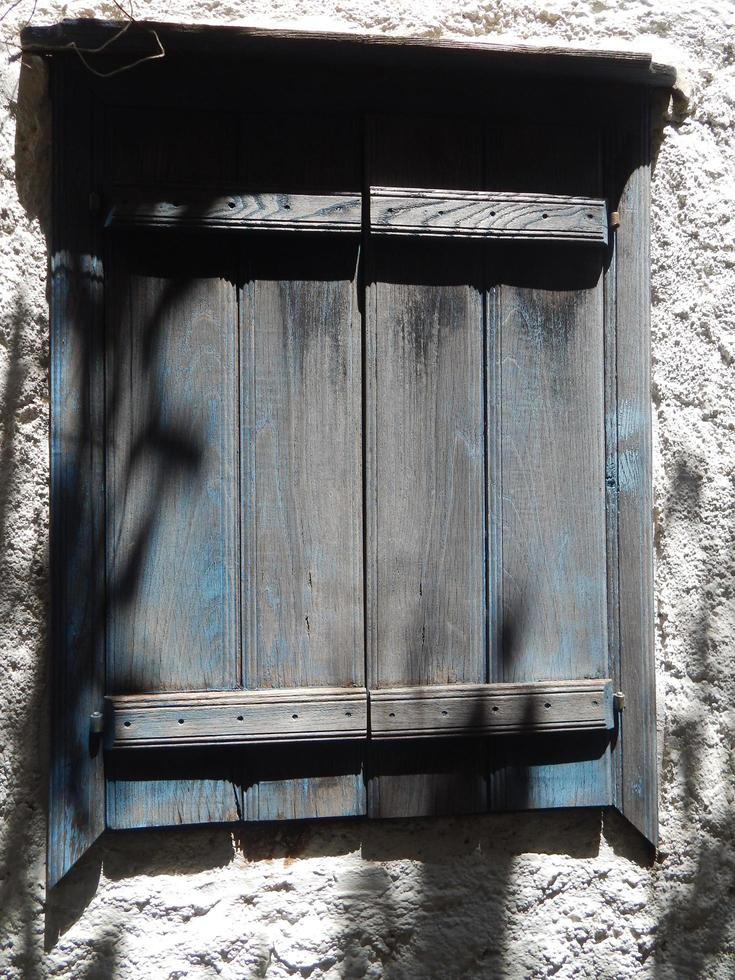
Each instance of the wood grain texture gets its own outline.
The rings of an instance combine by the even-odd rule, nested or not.
[[[508,682],[608,676],[605,471],[604,462],[604,356],[603,253],[572,246],[551,252],[531,243],[511,251],[492,250],[489,265],[495,283],[487,302],[495,326],[489,330],[488,373],[496,378],[497,405],[493,408],[500,447],[492,462],[491,518],[502,523],[502,570],[494,575],[497,598],[492,614],[500,644],[494,654],[493,678]],[[493,808],[577,805],[579,799],[609,804],[611,797],[609,748],[593,754],[569,743],[547,766],[531,743],[512,753],[505,743],[494,750],[491,796]],[[548,128],[534,131],[532,140],[545,148],[544,155],[531,159],[523,151],[532,137],[521,128],[512,134],[490,131],[486,179],[525,191],[534,184],[551,193],[568,191],[573,184],[586,195],[598,196],[602,188],[600,142],[595,130]]]
[[[532,733],[606,731],[613,726],[612,684],[611,680],[589,681],[571,681],[525,685],[501,684],[471,685],[452,685],[387,689],[370,693],[371,736],[375,738],[458,736],[514,732]]]
[[[602,297],[599,266],[596,281],[563,289],[502,285],[499,314],[502,322],[502,478],[503,509],[503,645],[504,681],[523,681],[591,675],[603,673],[606,663],[606,616]]]
[[[242,812],[242,795],[240,762],[234,749],[221,745],[215,750],[188,748],[153,748],[144,752],[106,752],[105,767],[108,781],[107,804],[107,827],[116,830],[240,821]]]
[[[250,277],[242,297],[242,460],[244,565],[245,685],[252,688],[283,688],[309,686],[351,686],[363,684],[362,625],[360,406],[361,401],[359,320],[355,293],[356,247],[345,253],[343,245],[321,246],[316,257],[311,246],[280,242],[271,249],[259,248],[250,255]]]
[[[532,240],[580,242],[601,245],[607,244],[608,236],[607,206],[603,200],[574,197],[475,191],[453,191],[384,187],[370,187],[370,229],[375,234],[494,239],[522,241]]]
[[[104,483],[100,434],[103,430],[103,354],[99,343],[102,312],[102,265],[98,239],[87,204],[94,178],[92,170],[92,109],[89,90],[78,79],[55,68],[52,74],[54,117],[53,238],[50,271],[50,383],[51,387],[50,438],[50,572],[52,587],[51,620],[53,709],[49,804],[47,881],[50,889],[61,879],[104,830],[105,786],[101,746],[90,738],[90,713],[99,710],[104,690],[104,579],[100,574],[103,552]]]
[[[264,691],[186,692],[179,694],[135,695],[106,697],[105,741],[107,749],[148,749],[166,746],[216,746],[225,744],[254,742],[362,739],[368,738],[367,707],[370,702],[370,737],[378,738],[488,734],[510,732],[606,731],[612,727],[612,681],[571,680],[527,685],[498,684],[392,688],[377,691],[313,688]]]
[[[110,693],[222,688],[237,686],[239,678],[237,650],[238,483],[236,466],[237,424],[237,309],[233,273],[227,281],[228,255],[209,244],[206,256],[184,247],[162,257],[157,247],[136,239],[118,243],[110,254],[108,320],[107,409],[109,424],[107,455],[108,572],[110,611],[108,642]]]
[[[149,21],[137,21],[115,41],[115,53],[145,56],[159,52],[154,30],[166,51],[218,55],[229,53],[289,58],[332,58],[370,64],[395,63],[399,56],[405,63],[441,67],[458,66],[519,74],[626,81],[650,86],[669,87],[676,81],[676,70],[670,66],[654,63],[650,54],[634,51],[607,51],[548,46],[506,45],[471,41],[325,32],[312,33],[298,30],[198,25],[179,25]],[[71,42],[88,49],[110,42],[125,26],[118,22],[85,19],[67,20],[52,26],[26,26],[20,34],[23,50],[67,53]]]
[[[233,743],[367,738],[367,691],[333,688],[304,688],[273,691],[249,691],[146,695],[113,697],[106,699],[108,710],[106,746],[111,749],[191,745],[217,745]]]
[[[132,104],[126,99],[126,105],[107,105],[104,117],[104,165],[100,175],[102,188],[108,195],[113,188],[129,190],[178,187],[183,193],[187,189],[222,187],[231,187],[237,176],[237,115],[232,111],[210,105],[205,108],[182,104],[182,100],[165,100],[163,105],[147,104]],[[151,103],[151,92],[142,102]]]
[[[125,191],[110,208],[104,225],[109,228],[138,228],[209,231],[288,231],[360,233],[362,205],[360,195],[338,194],[311,195],[287,193],[238,193],[201,196],[180,191],[170,195],[172,200],[163,200],[139,193]]]
[[[287,819],[364,813],[368,779],[371,815],[398,816],[476,811],[491,808],[608,805],[612,797],[609,729],[468,739],[467,732],[490,731],[485,683],[613,677],[634,701],[614,733],[618,805],[650,839],[655,839],[655,748],[650,650],[650,445],[645,261],[648,165],[642,133],[623,123],[627,112],[642,114],[633,89],[623,94],[609,137],[610,186],[602,186],[599,144],[575,118],[576,99],[565,89],[566,130],[525,104],[528,80],[504,112],[511,128],[480,131],[479,117],[441,117],[427,93],[459,92],[462,71],[420,90],[407,60],[363,92],[357,68],[346,91],[328,94],[329,113],[279,112],[285,94],[304,106],[328,76],[322,53],[374,67],[376,48],[314,42],[315,68],[289,64],[273,93],[274,64],[248,65],[251,101],[263,98],[264,112],[243,114],[232,92],[212,111],[148,112],[136,146],[136,106],[110,108],[100,189],[107,202],[122,188],[153,188],[152,201],[179,187],[187,212],[203,183],[221,211],[229,188],[259,187],[275,204],[335,194],[355,202],[373,187],[444,189],[448,200],[541,193],[620,202],[624,255],[568,243],[442,241],[317,235],[219,237],[110,235],[107,385],[111,691],[247,686],[291,701],[293,689],[336,685],[351,697],[368,683],[379,706],[411,703],[419,713],[397,737],[319,741],[108,753],[107,819],[110,827],[247,819]],[[86,794],[101,771],[84,741],[103,645],[88,645],[105,579],[102,554],[88,557],[102,531],[104,465],[90,433],[104,431],[95,311],[100,309],[99,250],[84,226],[54,240],[52,303],[69,322],[53,321],[56,417],[82,421],[82,457],[69,457],[60,425],[51,452],[58,483],[75,498],[54,498],[56,545],[96,588],[77,596],[77,572],[57,565],[55,592],[73,605],[68,623],[54,612],[55,650],[75,650],[75,659],[59,682],[62,749],[52,777],[50,881],[87,846],[100,797]],[[394,97],[420,112],[372,119],[363,174],[355,93],[361,107]],[[163,103],[185,83],[202,105],[224,91],[223,74],[209,94],[181,63],[154,96]],[[92,181],[88,161],[71,179],[68,207],[83,212]],[[446,703],[464,704],[461,736],[443,738]],[[144,100],[158,63],[130,75],[131,90]],[[363,258],[365,364],[361,358],[359,259]],[[253,40],[286,59],[292,48],[271,36]],[[177,553],[167,558],[157,536],[171,530]],[[93,679],[74,702],[75,684],[91,663]],[[139,617],[135,597],[155,592],[154,605]],[[101,89],[123,102],[128,89],[118,80]],[[415,706],[420,701],[441,712],[438,726]],[[615,634],[619,551],[621,631]],[[415,45],[417,57],[455,57]],[[366,499],[365,558],[362,553],[362,491]],[[155,603],[174,594],[184,585],[162,616]],[[68,130],[85,145],[85,121]],[[365,473],[360,461],[364,394]],[[135,307],[155,325],[150,329],[131,315]],[[604,308],[600,271],[609,261]],[[136,643],[127,645],[126,630],[137,621]],[[533,710],[524,710],[519,724],[536,722]],[[202,40],[184,31],[183,45]]]
[[[229,280],[222,278],[233,265],[232,258],[209,242],[206,249],[191,242],[162,251],[154,244],[135,237],[117,239],[108,260],[107,467],[108,692],[120,693],[237,687],[239,680],[237,405],[237,309],[233,270]],[[110,826],[133,826],[150,818],[161,824],[232,818],[233,786],[215,779],[177,781],[163,772],[159,781],[144,780],[132,771],[111,779],[107,818]]]
[[[367,405],[368,445],[367,495],[370,518],[367,561],[374,569],[368,603],[370,611],[369,688],[486,681],[484,570],[484,489],[483,308],[480,287],[481,257],[472,244],[447,252],[439,242],[384,240],[372,245],[367,299],[368,373]],[[369,173],[372,185],[423,183],[433,186],[476,185],[480,178],[479,128],[466,120],[379,118],[372,121]],[[441,791],[442,776],[421,775],[420,752],[413,775],[375,777],[370,783],[371,815],[413,813],[439,799],[454,812],[484,809],[484,784],[480,770],[460,794]]]
[[[247,688],[365,687],[362,592],[361,329],[357,291],[358,239],[352,241],[278,236],[244,247],[240,303],[243,668],[244,683]],[[308,119],[291,128],[288,117],[244,118],[241,137],[242,178],[259,181],[270,168],[272,183],[319,191],[324,184],[349,188],[359,176],[359,144],[354,120],[343,121],[336,131],[345,138],[335,145],[332,165],[323,141],[301,140],[299,136]],[[279,779],[266,772],[245,791],[245,819],[363,814],[365,791],[359,768],[322,776],[313,784],[304,765],[306,749],[297,750]],[[317,117],[313,126],[322,132],[328,123]]]
[[[617,399],[615,432],[617,444],[614,460],[617,496],[620,626],[619,684],[626,696],[626,706],[620,717],[617,805],[622,812],[655,847],[658,838],[656,725],[653,586],[650,315],[649,278],[650,152],[649,97],[640,92],[635,104],[635,123],[627,134],[621,134],[615,158],[618,162],[617,183],[621,190],[619,204],[621,219],[615,242],[614,291],[617,317],[616,350]]]

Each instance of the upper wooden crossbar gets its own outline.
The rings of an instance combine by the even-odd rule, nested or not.
[[[606,202],[602,199],[557,195],[380,187],[370,188],[370,233],[380,235],[556,241],[606,245],[608,240],[608,219]],[[135,228],[233,231],[298,231],[360,234],[362,226],[362,202],[359,194],[300,194],[260,192],[206,195],[202,192],[175,190],[165,195],[158,191],[130,190],[119,195],[107,214],[105,226],[112,229]]]
[[[453,191],[372,187],[370,197],[371,231],[380,234],[527,240],[562,240],[606,245],[608,238],[607,208],[604,200],[569,196],[475,191]]]

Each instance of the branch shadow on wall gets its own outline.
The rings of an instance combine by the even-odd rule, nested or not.
[[[735,924],[735,857],[731,846],[735,827],[731,806],[723,801],[733,781],[732,732],[721,733],[729,743],[729,750],[721,753],[719,762],[711,741],[714,721],[725,714],[726,705],[719,701],[732,686],[732,678],[723,677],[723,664],[717,662],[716,651],[723,643],[716,619],[726,615],[735,528],[730,514],[720,548],[704,546],[706,514],[705,489],[706,464],[694,454],[680,452],[674,461],[665,504],[665,538],[657,540],[657,547],[685,549],[691,571],[698,579],[695,608],[689,612],[684,637],[687,679],[700,690],[686,703],[674,703],[667,716],[663,763],[663,791],[669,799],[668,808],[688,839],[680,859],[679,888],[658,899],[658,926],[654,973],[661,980],[704,977],[720,963],[732,957],[732,931]],[[662,851],[656,871],[661,875],[669,854]],[[720,792],[724,805],[713,806],[712,792]],[[679,781],[684,787],[680,796],[673,791]],[[661,620],[661,627],[665,634],[667,623]],[[724,693],[715,693],[721,682]]]
[[[9,314],[0,329],[7,352],[7,365],[0,394],[0,617],[8,643],[4,652],[10,670],[5,676],[11,685],[4,706],[5,720],[12,734],[3,778],[8,791],[0,850],[0,930],[8,968],[29,979],[43,974],[38,928],[45,905],[47,913],[53,902],[43,896],[44,854],[42,844],[47,813],[49,716],[48,679],[48,546],[45,522],[43,492],[38,487],[39,445],[46,442],[45,426],[40,439],[34,425],[46,422],[43,390],[35,387],[36,377],[48,372],[48,345],[45,324],[31,305],[25,283],[17,284]],[[48,244],[50,233],[50,118],[47,69],[42,58],[23,56],[16,101],[9,108],[16,118],[15,157],[17,194],[29,220],[36,220]],[[116,955],[114,939],[100,936],[76,973],[85,980],[100,980],[114,974]],[[73,904],[84,908],[94,894],[98,879],[98,861],[85,861],[72,884]],[[32,637],[28,661],[23,658],[26,637]],[[19,643],[11,631],[14,621],[19,624]],[[17,672],[22,675],[22,683],[12,686]]]

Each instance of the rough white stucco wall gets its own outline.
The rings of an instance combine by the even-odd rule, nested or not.
[[[443,0],[321,0],[162,0],[134,5],[137,17],[447,36],[528,39],[580,45],[646,47],[685,70],[690,88],[689,108],[667,119],[653,184],[653,318],[657,528],[657,650],[662,722],[661,850],[652,864],[635,833],[617,818],[596,813],[537,814],[407,824],[333,824],[301,828],[149,832],[106,839],[55,902],[45,906],[44,860],[47,709],[45,641],[48,453],[46,246],[48,131],[42,69],[29,59],[19,88],[20,67],[11,46],[3,46],[0,129],[0,536],[0,975],[12,977],[325,977],[450,978],[459,977],[732,978],[735,974],[735,827],[733,772],[735,596],[735,76],[735,4],[730,0],[693,3],[689,0]],[[18,1],[0,24],[10,45],[24,22],[51,23],[68,16],[119,17],[114,4]]]

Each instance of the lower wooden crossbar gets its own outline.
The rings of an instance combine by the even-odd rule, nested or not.
[[[113,696],[106,698],[104,732],[108,749],[178,746],[210,746],[232,743],[293,742],[373,738],[378,739],[479,735],[516,732],[602,731],[613,727],[613,703],[612,680],[579,680],[522,684],[455,685],[374,690],[314,688],[251,691],[196,692]]]

